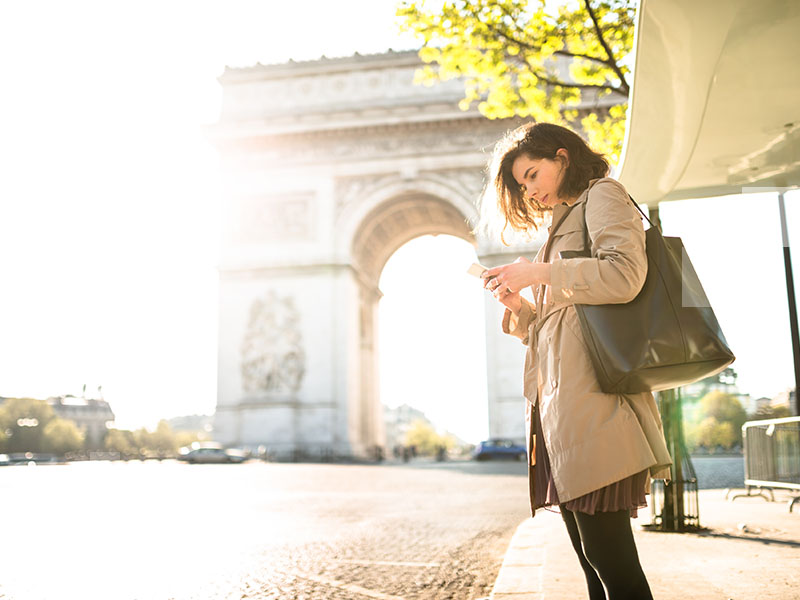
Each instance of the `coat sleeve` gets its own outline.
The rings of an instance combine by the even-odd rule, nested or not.
[[[514,315],[507,307],[505,311],[502,322],[502,332],[512,335],[521,339],[523,344],[528,344],[528,338],[529,326],[533,321],[535,310],[534,306],[527,300],[523,297],[520,297],[522,304],[519,315]]]
[[[624,187],[614,179],[603,179],[590,188],[586,203],[586,223],[592,246],[592,258],[556,259],[552,261],[551,278],[553,304],[605,304],[626,303],[634,299],[643,286],[647,271],[647,258],[645,250],[645,235],[640,214],[632,204]]]

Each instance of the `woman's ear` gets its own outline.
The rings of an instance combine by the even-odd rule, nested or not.
[[[560,158],[563,163],[565,167],[569,166],[569,155],[568,151],[564,148],[559,148],[556,153],[556,156]]]

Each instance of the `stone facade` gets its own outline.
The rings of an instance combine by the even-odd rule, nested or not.
[[[387,259],[403,244],[420,235],[444,233],[460,237],[475,245],[480,261],[489,266],[513,260],[521,253],[532,255],[537,246],[509,248],[470,234],[477,217],[475,203],[481,191],[486,160],[496,139],[517,121],[491,121],[457,106],[464,91],[457,80],[430,87],[414,85],[414,74],[421,64],[415,52],[392,53],[226,70],[220,79],[224,90],[222,116],[212,133],[223,164],[224,208],[220,272],[219,385],[214,435],[222,443],[265,448],[275,456],[371,456],[376,446],[385,447],[383,412],[378,395],[376,350],[378,281]],[[486,295],[490,435],[524,441],[521,390],[523,345],[499,332],[500,306]]]

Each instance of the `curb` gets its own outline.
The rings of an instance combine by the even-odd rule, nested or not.
[[[543,600],[543,570],[545,555],[541,542],[537,543],[534,535],[533,524],[533,518],[528,518],[519,525],[512,537],[496,580],[488,600]]]

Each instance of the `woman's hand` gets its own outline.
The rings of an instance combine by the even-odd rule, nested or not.
[[[502,302],[505,295],[510,294],[518,294],[521,289],[532,285],[549,284],[550,280],[550,263],[533,263],[524,257],[520,257],[514,263],[503,265],[489,269],[482,275],[484,279],[484,287],[489,290]]]

